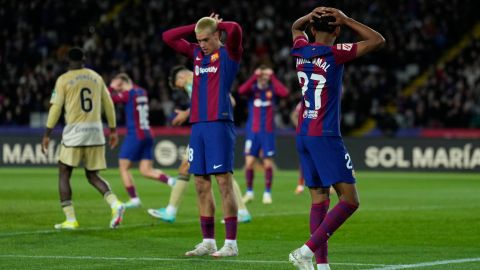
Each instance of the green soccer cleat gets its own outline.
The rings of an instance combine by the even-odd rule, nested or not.
[[[161,220],[165,222],[172,223],[174,223],[176,219],[176,215],[174,215],[167,213],[166,208],[160,208],[158,209],[148,209],[148,213],[152,216]]]
[[[79,227],[79,223],[76,221],[64,221],[63,223],[57,224],[54,225],[54,228],[60,230],[74,230],[78,228]]]

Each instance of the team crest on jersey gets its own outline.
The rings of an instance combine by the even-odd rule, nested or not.
[[[352,47],[353,49],[353,44],[349,43],[344,43],[342,44],[337,44],[336,46],[338,50],[351,51]]]
[[[266,97],[267,99],[271,99],[273,95],[272,92],[273,91],[268,90],[266,93]]]
[[[304,110],[303,114],[303,118],[312,119],[317,119],[318,115],[318,111],[314,110]]]
[[[211,55],[210,60],[211,64],[212,63],[219,59],[219,54],[217,51],[215,54]]]

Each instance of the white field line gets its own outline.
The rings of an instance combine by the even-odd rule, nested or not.
[[[401,269],[418,268],[434,266],[452,264],[460,264],[474,262],[480,262],[480,257],[476,258],[468,258],[460,259],[446,260],[442,260],[427,262],[413,264],[395,265],[391,265],[383,267],[370,269],[373,270],[397,270]]]
[[[232,263],[255,264],[285,264],[289,263],[288,260],[283,261],[269,260],[243,260],[221,259],[210,260],[206,259],[190,258],[171,258],[149,257],[113,257],[91,256],[62,256],[28,255],[1,254],[0,254],[0,258],[23,258],[38,259],[77,260],[97,260],[132,261],[177,261],[188,262],[192,261],[199,262],[223,262]],[[380,264],[358,263],[329,263],[331,264],[340,265],[363,266],[390,266],[388,265]]]

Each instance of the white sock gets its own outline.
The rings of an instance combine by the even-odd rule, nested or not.
[[[252,191],[248,191],[247,190],[246,195],[251,196],[255,195],[254,194],[254,192]]]
[[[311,257],[309,258],[313,257],[314,253],[312,251],[308,246],[304,245],[300,248],[300,252],[302,256],[307,257]]]
[[[237,242],[236,240],[232,240],[226,239],[225,241],[225,245],[237,246]]]
[[[172,177],[169,177],[167,181],[167,184],[170,186],[172,186],[176,183],[176,179]]]
[[[205,239],[204,237],[203,242],[204,244],[215,245],[216,245],[215,239]]]
[[[250,214],[249,213],[247,209],[239,209],[238,212],[238,216],[242,215],[243,216]]]
[[[133,197],[135,198],[131,198],[130,201],[133,203],[139,203],[140,201],[139,197]]]
[[[330,270],[329,264],[317,264],[317,270]]]
[[[168,205],[166,209],[167,214],[175,216],[177,212],[177,208],[173,206],[169,205]]]

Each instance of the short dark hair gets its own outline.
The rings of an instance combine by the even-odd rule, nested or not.
[[[311,24],[312,27],[317,31],[332,33],[335,31],[336,27],[335,25],[328,24],[336,21],[335,17],[331,16],[324,16],[320,18],[316,17],[313,18],[313,22]]]
[[[79,62],[84,60],[85,55],[82,49],[78,47],[72,47],[68,52],[68,59],[71,61]]]
[[[185,70],[188,71],[190,70],[185,66],[183,65],[178,65],[176,66],[175,66],[171,69],[168,80],[169,86],[173,89],[175,89],[175,80],[178,73]]]

